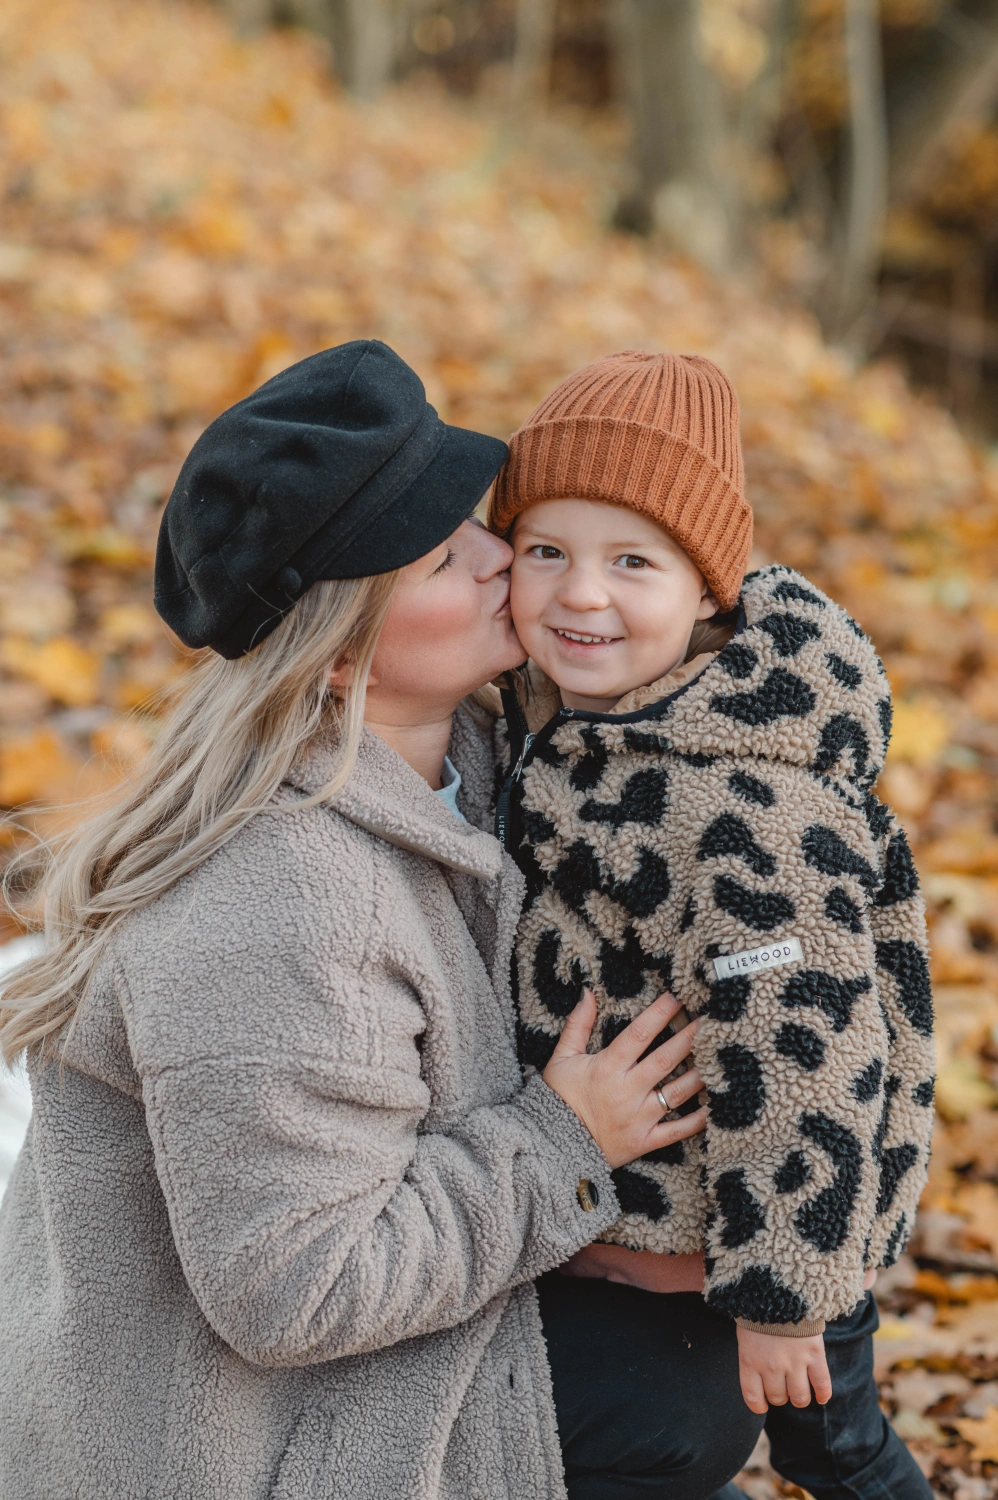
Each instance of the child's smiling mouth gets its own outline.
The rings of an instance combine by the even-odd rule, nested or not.
[[[553,631],[561,640],[582,645],[607,645],[623,639],[623,637],[606,637],[569,631],[558,627],[553,627]]]

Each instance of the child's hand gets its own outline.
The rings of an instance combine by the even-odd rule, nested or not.
[[[588,988],[569,1018],[542,1077],[582,1120],[613,1169],[705,1129],[708,1111],[702,1106],[683,1118],[663,1121],[666,1107],[671,1111],[698,1093],[704,1084],[695,1066],[677,1078],[662,1082],[691,1051],[699,1024],[696,1020],[644,1057],[646,1050],[681,1007],[669,993],[658,997],[604,1049],[592,1055],[586,1051],[596,1016],[596,1001]]]
[[[757,1414],[764,1414],[770,1405],[781,1406],[789,1402],[796,1407],[805,1407],[810,1404],[812,1387],[818,1404],[824,1405],[833,1393],[825,1355],[823,1336],[819,1334],[808,1338],[799,1338],[765,1334],[737,1327],[741,1392],[748,1407]]]

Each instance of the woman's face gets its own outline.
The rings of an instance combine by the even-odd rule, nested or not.
[[[473,519],[462,524],[446,542],[404,569],[375,653],[368,689],[368,710],[397,717],[429,719],[452,713],[462,698],[500,673],[522,663],[526,656],[513,627],[509,606],[511,547]]]

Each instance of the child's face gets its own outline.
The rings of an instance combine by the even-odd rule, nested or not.
[[[682,549],[651,519],[627,508],[581,499],[540,501],[518,517],[514,525],[511,604],[516,631],[525,650],[559,687],[566,706],[606,713],[629,690],[653,683],[683,661],[694,623],[716,613],[717,605],[701,573]]]

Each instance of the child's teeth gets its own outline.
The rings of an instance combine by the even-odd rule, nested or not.
[[[609,643],[613,638],[580,634],[564,630],[559,630],[558,633],[564,637],[580,643]]]

